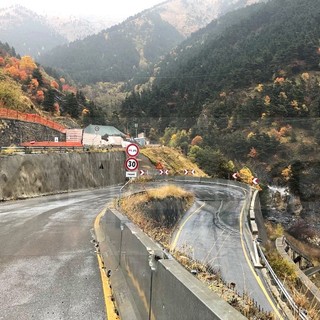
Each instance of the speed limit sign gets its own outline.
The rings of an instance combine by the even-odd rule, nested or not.
[[[126,149],[126,152],[129,157],[136,157],[139,153],[139,148],[137,144],[132,143],[128,145]]]
[[[128,171],[134,171],[138,169],[139,163],[138,165],[138,160],[135,158],[128,158],[125,163],[125,166]]]

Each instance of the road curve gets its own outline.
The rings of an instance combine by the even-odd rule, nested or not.
[[[1,223],[0,232],[0,319],[39,319],[43,320],[60,319],[95,320],[106,319],[105,304],[97,258],[91,234],[94,221],[98,213],[105,207],[107,202],[118,195],[119,187],[112,187],[104,189],[78,192],[18,201],[13,201],[1,203],[0,210],[0,219]]]
[[[219,272],[224,280],[229,283],[235,283],[237,291],[241,293],[246,293],[251,297],[266,311],[274,313],[277,319],[282,319],[270,295],[266,290],[259,270],[255,270],[252,266],[243,235],[243,227],[244,221],[240,218],[245,199],[248,195],[246,190],[239,187],[229,186],[221,184],[202,184],[190,183],[183,186],[196,194],[196,202],[181,221],[172,239],[171,249],[184,250],[195,259],[209,265],[214,269]]]

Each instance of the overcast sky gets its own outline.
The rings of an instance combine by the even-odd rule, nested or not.
[[[0,8],[12,6],[12,5],[19,4],[39,14],[54,15],[64,15],[71,16],[69,15],[79,16],[94,15],[99,17],[104,16],[116,19],[117,20],[122,20],[139,12],[149,8],[164,1],[165,0],[90,0],[88,1],[54,0],[0,0]]]

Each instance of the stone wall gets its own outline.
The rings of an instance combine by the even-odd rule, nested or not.
[[[65,134],[42,125],[36,123],[32,123],[20,121],[0,119],[0,146],[5,147],[12,145],[18,145],[24,142],[35,140],[38,141],[54,141],[54,137],[58,137],[59,141],[65,141],[66,139]]]
[[[89,153],[74,153],[63,154],[57,153],[16,155],[0,157],[0,200],[5,200],[25,198],[36,196],[83,189],[97,188],[120,183],[125,182],[125,172],[124,168],[125,152]]]

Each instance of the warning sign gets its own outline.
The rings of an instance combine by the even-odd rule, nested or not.
[[[163,170],[164,169],[163,165],[159,162],[158,162],[155,167],[157,170]]]

